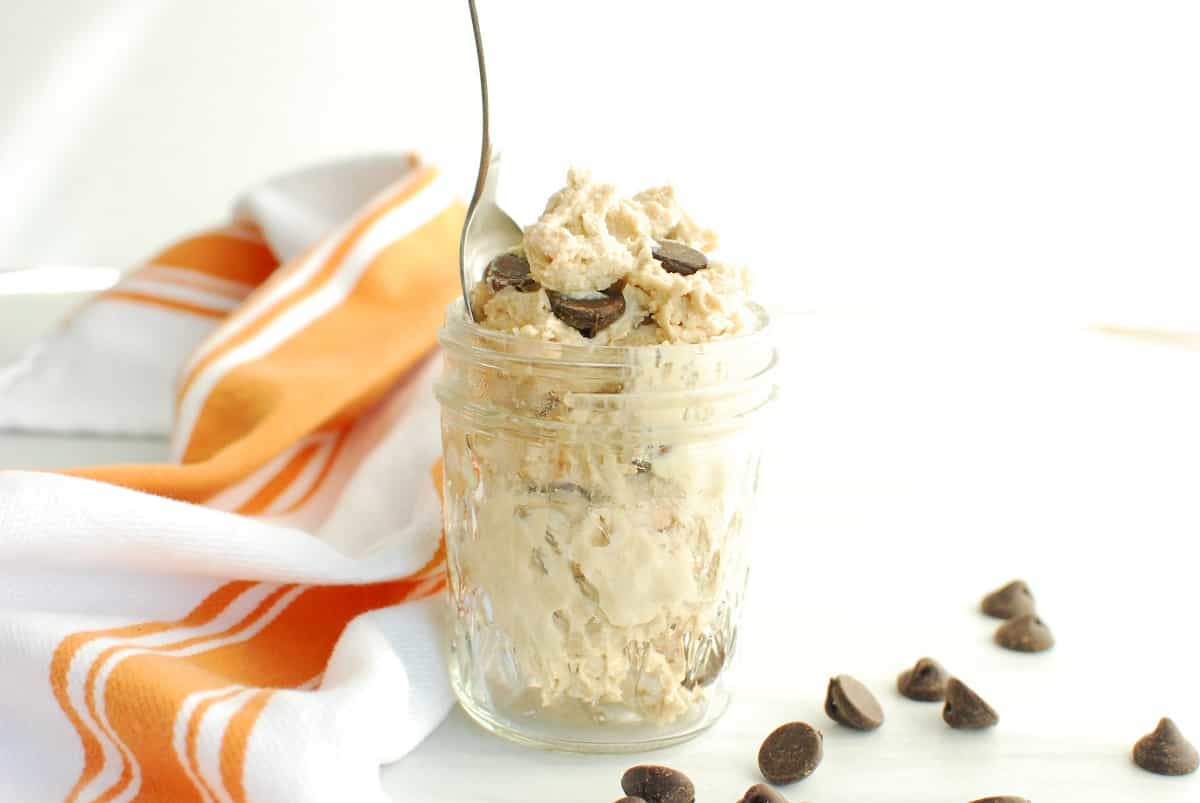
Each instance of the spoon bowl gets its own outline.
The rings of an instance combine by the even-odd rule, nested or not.
[[[472,288],[481,279],[488,263],[497,255],[511,250],[520,244],[523,234],[516,222],[497,205],[496,196],[499,181],[500,153],[495,147],[490,109],[487,76],[480,24],[475,0],[468,1],[476,48],[482,103],[482,133],[480,163],[475,189],[467,211],[460,242],[460,276],[466,310],[473,322],[479,318],[472,305]]]

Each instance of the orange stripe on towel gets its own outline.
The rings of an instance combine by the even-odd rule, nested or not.
[[[134,800],[144,803],[200,803],[205,798],[191,775],[212,795],[220,785],[239,803],[246,803],[245,778],[247,757],[254,729],[275,690],[303,688],[325,670],[329,657],[346,626],[362,613],[439,593],[445,586],[445,540],[420,571],[405,579],[357,586],[282,586],[271,591],[250,612],[218,633],[188,637],[151,647],[137,647],[138,638],[208,625],[258,583],[230,582],[212,592],[184,617],[174,622],[153,622],[70,635],[58,646],[51,664],[51,684],[57,700],[84,745],[85,766],[67,800],[76,801],[85,786],[106,769],[99,737],[85,724],[69,693],[68,677],[84,672],[87,709],[98,724],[99,697],[112,728],[107,739],[124,746],[132,763],[122,765],[119,780],[98,799],[110,800],[130,787],[136,772],[141,781]],[[201,724],[213,706],[246,689],[257,689],[229,718],[220,734],[219,779],[203,774],[197,755]],[[238,689],[199,702],[186,723],[183,756],[173,749],[175,728],[187,701],[195,694],[233,686]],[[71,667],[81,651],[101,638],[116,640],[87,666]],[[104,661],[129,646],[144,650],[124,657],[110,669],[102,693],[96,686]],[[440,492],[442,467],[440,461],[431,468],[431,479]],[[227,639],[258,624],[262,627],[242,638]]]
[[[349,437],[350,430],[348,426],[340,432],[327,460],[313,483],[297,501],[287,507],[282,513],[291,513],[303,507],[322,487],[337,463],[339,456]]]
[[[212,318],[224,318],[229,314],[229,310],[220,310],[196,304],[154,296],[146,293],[120,290],[110,290],[101,297],[106,300],[129,301]]]
[[[261,284],[280,266],[278,259],[260,236],[253,237],[257,230],[242,227],[239,234],[227,233],[220,229],[193,236],[167,248],[150,259],[147,263],[171,265],[194,269],[216,278],[235,281],[254,286]]]
[[[336,643],[346,625],[359,614],[437,592],[439,585],[412,579],[360,586],[323,586],[307,588],[251,638],[185,656],[150,653],[131,656],[112,669],[105,691],[106,709],[116,735],[129,749],[144,780],[135,801],[198,801],[197,791],[174,752],[162,749],[173,739],[174,724],[187,698],[196,692],[236,684],[265,689],[298,688],[323,670]],[[222,779],[206,778],[210,786],[221,782],[231,793],[240,788],[252,727],[266,704],[265,694],[254,697],[227,723],[221,749]],[[120,790],[127,788],[123,772]]]
[[[163,685],[172,683],[175,679],[164,677],[155,685],[142,682],[140,693],[135,685],[126,690],[114,685],[114,679],[125,664],[143,658],[173,659],[169,652],[217,641],[244,631],[266,616],[277,602],[297,586],[288,584],[277,589],[267,596],[246,616],[219,633],[192,637],[168,644],[150,648],[145,653],[127,657],[111,670],[105,690],[106,707],[114,732],[110,736],[123,744],[130,755],[122,755],[122,770],[118,782],[97,799],[97,803],[107,803],[125,790],[132,781],[134,769],[130,762],[135,762],[144,774],[147,764],[161,764],[160,776],[168,772],[176,772],[186,779],[183,768],[173,750],[169,756],[162,746],[171,744],[174,727],[173,717],[164,741],[156,737],[149,737],[145,729],[137,727],[122,732],[122,726],[128,724],[113,710],[111,695],[121,697],[131,694],[144,697],[148,691],[158,691]],[[87,706],[94,719],[99,722],[96,684],[100,670],[108,658],[127,645],[117,645],[104,651],[92,665],[87,678]],[[188,690],[188,694],[228,684],[215,679],[214,686],[204,685]],[[185,701],[181,697],[177,710]]]
[[[245,766],[250,734],[256,722],[272,696],[272,690],[263,690],[258,692],[234,714],[227,727],[222,741],[220,753],[220,770],[225,788],[235,803],[246,803],[244,783]]]
[[[308,429],[295,426],[304,421],[328,422],[332,417],[369,404],[381,397],[409,367],[415,364],[431,349],[447,303],[459,292],[456,282],[445,282],[438,268],[445,265],[429,243],[442,240],[434,234],[443,227],[461,226],[459,215],[445,212],[382,251],[358,281],[351,293],[339,304],[258,360],[236,366],[220,379],[195,422],[182,462],[206,461],[227,445],[233,432],[253,430],[275,443],[294,443]],[[265,417],[264,405],[245,405],[236,411],[215,402],[219,396],[229,396],[234,390],[261,387],[260,377],[287,377],[293,386],[310,385],[311,392],[285,400],[262,393],[257,396],[275,412],[291,405],[293,414]],[[389,270],[389,266],[406,266],[405,271]],[[428,332],[426,339],[416,336],[414,332]],[[358,387],[344,381],[353,376]]]
[[[460,292],[457,274],[457,242],[465,211],[457,202],[380,253],[344,301],[262,358],[239,366],[220,379],[207,398],[196,421],[183,464],[131,465],[78,469],[66,472],[173,498],[200,503],[236,483],[308,433],[347,418],[378,399],[433,348],[446,305]]]
[[[302,449],[269,481],[250,499],[238,508],[237,512],[246,515],[256,515],[261,513],[294,482],[325,444],[321,443],[313,443]]]
[[[220,799],[214,791],[212,786],[203,775],[198,757],[197,744],[200,726],[206,713],[214,704],[225,701],[243,692],[243,689],[236,688],[224,693],[207,699],[198,704],[191,714],[187,725],[185,743],[185,759],[206,793],[214,800]]]
[[[407,200],[434,180],[436,171],[426,168],[412,173],[394,190],[385,203],[380,203],[370,214],[364,215],[331,253],[314,276],[299,288],[283,298],[264,314],[211,352],[191,368],[180,387],[178,393],[180,398],[187,393],[196,377],[216,360],[259,334],[281,314],[314,293],[334,275],[347,254],[366,230],[394,208]],[[311,252],[303,258],[298,259],[272,277],[269,287],[282,282],[291,270],[299,269]]]
[[[239,596],[254,584],[249,582],[238,581],[223,585],[206,598],[184,618],[176,622],[150,622],[115,629],[83,632],[68,636],[57,647],[51,662],[50,681],[55,698],[79,736],[84,749],[84,766],[81,776],[68,796],[68,801],[76,800],[85,785],[99,774],[103,767],[103,752],[99,739],[86,724],[70,699],[68,688],[69,671],[74,658],[89,644],[101,638],[134,638],[153,634],[179,627],[197,627],[207,624],[217,617]]]

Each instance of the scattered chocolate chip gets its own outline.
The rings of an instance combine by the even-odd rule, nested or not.
[[[758,753],[758,765],[765,779],[774,784],[785,784],[792,783],[807,777],[815,771],[823,758],[823,737],[820,731],[803,722],[792,722],[780,726],[765,739]]]
[[[625,311],[626,303],[620,288],[623,283],[619,283],[598,296],[575,298],[547,289],[547,295],[553,314],[564,323],[580,332],[585,338],[591,338],[620,318]]]
[[[898,677],[897,684],[898,691],[905,697],[911,700],[923,702],[938,702],[944,699],[948,673],[938,662],[931,658],[922,658],[912,668],[905,671]]]
[[[787,798],[779,792],[771,787],[764,784],[755,784],[748,789],[741,800],[737,803],[788,803]]]
[[[654,765],[638,765],[627,770],[622,777],[621,786],[626,795],[643,800],[647,803],[694,803],[695,797],[694,785],[686,775],[669,767]]]
[[[1015,796],[993,796],[972,801],[972,803],[1031,803],[1027,799]]]
[[[879,702],[865,685],[849,675],[840,675],[830,679],[825,702],[825,710],[828,716],[839,724],[858,730],[875,730],[883,724],[884,714]]]
[[[999,718],[995,711],[977,694],[956,678],[950,678],[947,682],[945,692],[945,704],[943,710],[943,719],[951,728],[972,730],[988,728],[998,724]]]
[[[1163,718],[1154,731],[1137,742],[1133,751],[1133,757],[1136,764],[1144,770],[1161,775],[1174,776],[1190,774],[1200,768],[1200,753],[1183,735],[1176,724],[1169,718]]]
[[[518,291],[524,293],[536,291],[541,285],[532,277],[528,260],[525,256],[513,253],[505,253],[494,258],[488,265],[484,273],[484,279],[494,291],[498,292],[506,287],[513,287]]]
[[[1047,651],[1055,645],[1054,636],[1046,624],[1035,614],[1028,614],[1010,620],[1000,626],[994,637],[996,643],[1005,649],[1022,652],[1033,653]]]
[[[652,252],[653,256],[667,272],[683,275],[690,275],[708,267],[708,260],[705,254],[682,243],[670,240],[662,240],[657,242]]]
[[[984,613],[994,618],[1005,619],[1035,613],[1036,609],[1034,597],[1028,586],[1022,581],[1016,580],[985,596],[983,600],[981,606]]]

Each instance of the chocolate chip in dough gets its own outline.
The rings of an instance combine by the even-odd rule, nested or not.
[[[1200,753],[1183,735],[1176,724],[1169,718],[1163,718],[1154,731],[1137,742],[1133,751],[1133,757],[1136,764],[1144,770],[1161,775],[1172,776],[1186,775],[1195,772],[1200,766]]]
[[[879,702],[865,685],[849,675],[840,675],[830,679],[825,702],[825,710],[828,716],[836,722],[853,729],[867,731],[877,729],[883,724],[884,714]]]
[[[748,789],[741,800],[737,803],[788,803],[787,798],[779,792],[766,784],[755,784]]]
[[[625,313],[626,303],[621,291],[622,283],[618,283],[600,295],[577,298],[562,294],[555,291],[547,290],[547,295],[553,314],[564,323],[580,332],[583,336],[590,339],[621,317]]]
[[[774,784],[789,784],[807,777],[817,769],[823,757],[823,737],[820,731],[803,722],[792,722],[780,726],[763,741],[758,754],[758,765],[765,779]]]
[[[1020,616],[1035,613],[1036,609],[1034,597],[1027,584],[1020,580],[1015,580],[1000,588],[984,597],[981,604],[982,611],[989,616],[1001,619],[1009,619]]]
[[[657,765],[638,765],[627,770],[621,780],[621,786],[626,795],[643,800],[647,803],[695,803],[695,786],[685,774],[668,767]]]
[[[994,639],[999,646],[1009,650],[1030,653],[1043,652],[1052,648],[1056,641],[1048,626],[1035,614],[1029,614],[1012,619],[1001,625],[995,634]]]
[[[922,658],[910,669],[906,670],[898,677],[897,684],[898,691],[908,699],[921,702],[938,702],[944,700],[948,673],[938,662],[931,658]]]
[[[943,719],[952,729],[977,730],[995,726],[999,720],[998,715],[981,697],[956,678],[951,678],[947,681],[945,693],[945,704],[943,710]]]
[[[1031,803],[1027,799],[1015,796],[993,796],[972,801],[972,803]]]
[[[484,273],[484,279],[494,291],[498,292],[506,287],[512,287],[518,291],[524,293],[536,291],[541,285],[532,277],[528,260],[525,256],[514,253],[504,253],[494,258],[488,265]]]
[[[689,689],[711,685],[719,676],[727,661],[727,651],[725,645],[719,641],[712,641],[702,646],[703,652],[693,660],[694,666],[690,666],[681,683],[685,688]]]
[[[669,272],[682,275],[690,275],[708,267],[708,260],[705,254],[682,243],[670,240],[661,240],[656,242],[652,252],[653,257],[662,265],[663,269]]]

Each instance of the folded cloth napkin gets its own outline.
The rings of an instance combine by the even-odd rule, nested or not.
[[[0,426],[121,432],[155,432],[173,415],[170,463],[79,468],[61,474],[0,471],[0,801],[45,801],[384,801],[378,767],[410,750],[441,721],[451,704],[439,642],[443,566],[440,536],[437,409],[430,390],[436,329],[457,288],[457,246],[464,210],[433,169],[410,156],[339,163],[286,176],[253,190],[237,206],[233,224],[182,240],[77,311],[54,335],[0,378]]]

